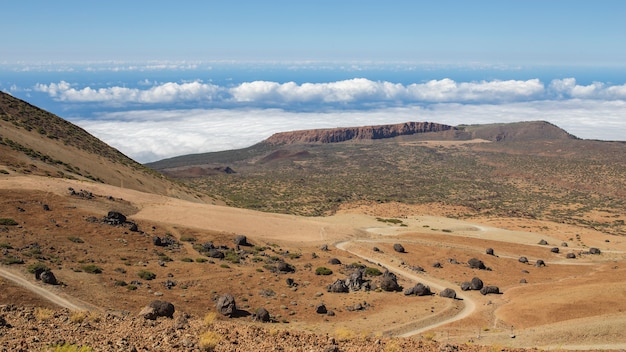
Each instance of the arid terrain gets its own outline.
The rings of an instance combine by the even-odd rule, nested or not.
[[[224,197],[155,176],[140,167],[121,166],[103,157],[99,163],[87,163],[91,178],[78,175],[67,177],[37,171],[67,165],[26,158],[5,143],[11,132],[3,117],[0,190],[0,350],[45,350],[57,345],[87,346],[96,350],[174,350],[395,351],[410,350],[455,351],[537,349],[618,350],[626,349],[626,256],[624,194],[611,191],[624,185],[623,160],[616,160],[604,186],[570,179],[574,173],[565,171],[562,178],[581,191],[548,209],[543,206],[550,190],[564,190],[563,185],[523,176],[524,187],[510,188],[518,195],[538,184],[546,199],[538,199],[532,216],[513,211],[530,201],[488,208],[484,198],[474,200],[482,206],[473,208],[469,197],[458,197],[456,202],[439,199],[405,202],[395,199],[378,200],[344,195],[328,214],[313,216],[273,213],[227,206]],[[490,142],[483,137],[468,147],[468,140],[403,141],[439,151],[451,148],[458,153]],[[172,318],[145,319],[138,314],[153,300],[170,301],[176,308]],[[344,280],[357,270],[363,269],[362,289],[329,293],[329,285]],[[19,127],[22,148],[33,150],[51,138]],[[219,313],[215,303],[225,294],[233,295],[238,309],[230,318]],[[50,269],[58,283],[46,285],[34,275],[37,267]],[[487,287],[496,286],[498,293],[460,288],[477,277]],[[115,164],[121,179],[131,178],[136,182],[109,181],[96,175],[108,173]],[[420,282],[432,292],[423,296],[404,294]],[[270,312],[270,321],[263,323],[252,319],[260,307]],[[388,271],[396,275],[398,290],[387,290]],[[570,200],[580,201],[597,191],[597,198],[575,207]],[[455,290],[455,300],[440,295],[446,288]],[[125,214],[126,220],[116,223],[110,212]],[[599,173],[588,173],[591,180],[602,179]],[[159,188],[147,186],[153,176]],[[243,234],[247,243],[235,242]],[[565,213],[568,221],[557,220]],[[300,209],[310,209],[310,201]],[[223,257],[212,256],[218,250]]]

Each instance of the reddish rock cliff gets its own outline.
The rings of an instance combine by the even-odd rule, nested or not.
[[[442,124],[427,122],[406,122],[401,124],[354,127],[306,130],[277,133],[268,138],[265,142],[273,145],[282,144],[307,143],[331,143],[342,142],[350,140],[362,140],[390,138],[405,135],[410,135],[419,133],[436,132],[451,130],[456,130],[456,127]]]

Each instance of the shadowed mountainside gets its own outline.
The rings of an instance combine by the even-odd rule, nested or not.
[[[59,117],[0,91],[0,169],[9,174],[28,174],[93,181],[138,190],[188,199],[197,198],[185,187],[174,182],[129,158],[79,127]]]

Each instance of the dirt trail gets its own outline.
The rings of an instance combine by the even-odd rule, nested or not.
[[[337,248],[348,252],[370,262],[376,262],[386,267],[389,271],[394,272],[408,279],[420,282],[424,284],[432,287],[440,291],[445,289],[447,282],[431,279],[416,275],[409,271],[398,267],[389,261],[371,257],[350,248],[350,244],[358,242],[368,242],[366,241],[352,240],[354,241],[346,241],[335,244]],[[453,316],[444,319],[400,334],[399,336],[404,337],[412,336],[435,328],[456,321],[463,319],[471,315],[476,310],[476,304],[473,299],[462,293],[457,293],[457,299],[462,300],[463,304],[463,309]],[[449,286],[454,286],[451,282]]]
[[[44,288],[39,286],[12,272],[0,266],[0,276],[17,284],[23,287],[29,291],[61,307],[71,309],[69,310],[75,311],[94,310],[94,307],[85,303],[80,302],[72,302],[68,299],[62,297]],[[75,301],[77,300],[73,299],[71,300]]]

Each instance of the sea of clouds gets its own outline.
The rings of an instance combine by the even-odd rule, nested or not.
[[[575,78],[555,79],[545,83],[539,79],[515,80],[493,80],[462,82],[447,78],[407,84],[355,78],[330,82],[312,83],[278,82],[262,80],[229,84],[219,84],[198,80],[171,82],[141,81],[132,86],[114,85],[102,87],[83,85],[62,80],[52,83],[37,83],[32,88],[32,92],[46,95],[54,101],[68,105],[90,106],[94,112],[87,117],[75,116],[67,118],[139,162],[149,162],[174,156],[247,147],[264,139],[277,132],[304,129],[386,124],[410,121],[429,121],[454,125],[539,120],[548,121],[581,138],[609,140],[626,140],[626,85],[615,85],[599,82],[579,85]]]

